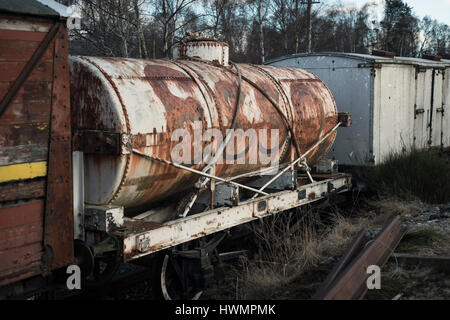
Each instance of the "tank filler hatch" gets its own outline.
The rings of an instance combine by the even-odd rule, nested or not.
[[[182,39],[178,45],[173,48],[173,55],[174,59],[194,58],[214,62],[224,66],[229,66],[229,47],[227,43],[221,42],[216,38],[202,33],[193,33],[187,32],[186,37]]]

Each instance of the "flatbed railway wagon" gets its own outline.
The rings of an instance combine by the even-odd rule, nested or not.
[[[153,284],[166,299],[177,297],[181,286],[184,298],[198,297],[222,256],[215,250],[230,228],[324,199],[330,195],[351,190],[351,175],[337,173],[333,166],[325,173],[312,173],[310,167],[321,160],[333,145],[338,127],[350,125],[350,114],[338,114],[333,97],[322,81],[310,73],[301,69],[234,64],[228,60],[228,45],[201,34],[190,34],[174,49],[174,60],[148,60],[75,56],[69,57],[66,17],[36,1],[28,0],[29,9],[11,7],[0,0],[0,47],[9,49],[0,51],[0,104],[0,297],[7,298],[66,285],[68,267],[74,265],[80,267],[83,287],[99,285],[110,279],[122,263],[135,262],[150,256],[158,276]]]

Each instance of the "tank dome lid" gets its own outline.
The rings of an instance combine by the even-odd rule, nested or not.
[[[182,39],[178,45],[174,47],[173,56],[175,59],[194,58],[205,60],[217,63],[224,66],[229,66],[229,47],[227,43],[218,41],[215,37],[200,33],[193,33],[187,32],[185,38]]]

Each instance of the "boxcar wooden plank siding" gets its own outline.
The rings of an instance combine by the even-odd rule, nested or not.
[[[43,96],[34,98],[23,94],[11,104],[0,120],[0,124],[21,124],[41,122],[49,122],[50,112],[49,107],[51,100],[49,92],[49,96]],[[47,89],[46,86],[39,86],[35,87],[44,89],[44,94]]]
[[[38,272],[42,253],[42,243],[44,204],[44,200],[35,200],[23,204],[4,207],[0,209],[0,285],[5,284],[14,280],[22,279]]]
[[[46,161],[47,159],[48,148],[46,145],[32,144],[27,145],[9,146],[2,146],[0,149],[0,166],[6,166],[12,164],[26,163],[33,162]]]
[[[45,178],[40,178],[32,180],[11,182],[9,183],[0,184],[0,202],[10,201],[15,200],[21,200],[35,198],[40,198],[45,196]]]
[[[19,39],[29,41],[35,41],[40,42],[45,37],[46,33],[47,32],[36,32],[22,31],[8,30],[4,30],[0,29],[1,30],[0,35],[0,40],[14,40]]]
[[[42,249],[42,245],[39,243],[35,243],[1,252],[0,253],[0,285],[2,285],[17,280],[26,278],[35,274],[41,273],[39,267],[41,263]]]
[[[2,81],[15,81],[18,76],[25,66],[26,62],[18,61],[0,61],[0,72]],[[27,80],[44,80],[49,81],[52,79],[53,69],[53,64],[51,60],[40,60],[30,75]]]
[[[39,220],[29,224],[7,229],[0,233],[0,252],[13,249],[19,247],[33,243],[37,243],[41,241],[42,237],[42,215]]]
[[[19,31],[34,32],[45,33],[49,31],[49,27],[48,22],[43,22],[41,23],[35,22],[32,24],[25,22],[24,21],[20,19],[8,18],[0,18],[0,29],[5,30]]]
[[[38,123],[16,124],[4,125],[0,125],[0,147],[7,146],[14,146],[34,144],[48,145],[49,124],[45,122],[36,122]]]
[[[41,253],[42,247],[41,243],[33,243],[31,244],[27,244],[23,246],[9,249],[10,250],[0,251],[0,270],[7,270],[7,273],[10,273],[19,266],[25,266],[32,262],[39,261]]]
[[[21,40],[9,40],[1,39],[0,44],[0,61],[28,61],[38,46],[40,42],[39,41]],[[52,53],[51,48],[44,53],[43,58],[45,60],[52,60]]]
[[[2,286],[17,281],[22,280],[40,273],[40,261],[37,260],[30,263],[30,264],[25,267],[18,267],[11,269],[8,270],[8,273],[0,273],[0,286]]]
[[[38,123],[34,124],[26,124],[8,125],[8,126],[0,124],[0,167],[17,164],[47,161],[48,155],[48,136],[49,132],[47,123]]]
[[[39,272],[39,268],[42,251],[43,218],[44,200],[29,202],[25,204],[6,207],[0,209],[0,285],[16,280],[23,279]]]
[[[3,233],[7,228],[10,228],[28,224],[38,221],[42,219],[42,214],[44,207],[44,200],[34,200],[22,204],[12,205],[0,208],[0,229]]]
[[[42,91],[51,93],[52,84],[51,80],[44,81],[40,79],[35,81],[29,81],[31,80],[26,81],[22,89],[19,90],[18,95],[14,100],[18,102],[24,101],[22,95],[25,93],[29,95],[32,94],[39,95],[42,99]],[[3,98],[9,89],[13,82],[5,81],[6,82],[0,81],[0,98]],[[31,97],[36,98],[35,95]]]

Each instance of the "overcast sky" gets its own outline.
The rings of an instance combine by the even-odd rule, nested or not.
[[[450,0],[403,0],[407,3],[412,7],[415,14],[421,18],[427,15],[439,21],[450,25]],[[353,5],[360,6],[368,2],[376,2],[381,4],[380,7],[382,8],[384,0],[322,0],[322,3],[342,3],[346,5]]]

